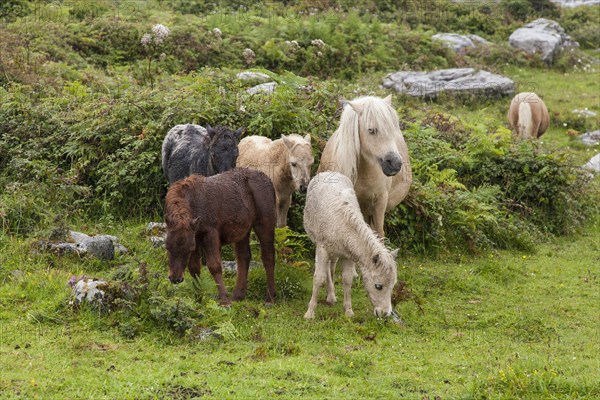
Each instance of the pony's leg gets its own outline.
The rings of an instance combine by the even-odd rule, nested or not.
[[[198,244],[191,254],[188,263],[188,269],[192,278],[197,279],[199,276],[201,269],[201,255],[202,253],[200,244],[199,246]]]
[[[372,220],[372,227],[379,235],[382,239],[384,236],[384,219],[386,207],[387,207],[388,197],[387,192],[379,197],[374,205]]]
[[[219,303],[223,306],[227,306],[231,305],[231,301],[229,297],[223,281],[221,253],[220,241],[217,233],[213,235],[206,235],[204,239],[204,245],[207,267],[211,273],[217,285],[219,296]]]
[[[274,230],[272,224],[270,228],[265,225],[256,225],[254,230],[258,237],[261,249],[261,259],[265,270],[267,281],[267,289],[266,302],[271,304],[275,302],[275,276],[274,278],[275,263]]]
[[[242,300],[246,297],[248,270],[251,258],[251,251],[249,241],[249,234],[244,238],[236,243],[235,244],[235,249],[237,268],[237,276],[235,288],[233,292],[233,301]]]
[[[354,276],[355,265],[352,261],[347,259],[342,259],[342,279],[344,298],[343,303],[345,311],[345,315],[348,317],[353,317],[354,315],[352,308],[351,297],[351,289]]]
[[[277,202],[277,227],[280,228],[287,226],[287,216],[291,202],[291,196],[282,198],[278,197]]]
[[[313,289],[311,298],[308,305],[308,309],[304,316],[305,319],[314,319],[314,311],[317,305],[319,291],[327,279],[330,259],[327,252],[322,245],[317,245],[315,264],[315,270],[313,278]]]
[[[327,301],[328,304],[333,304],[337,301],[335,293],[334,282],[335,271],[337,259],[333,259],[325,262],[327,273],[326,281]]]

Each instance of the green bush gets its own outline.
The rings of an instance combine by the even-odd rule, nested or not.
[[[594,7],[577,7],[563,10],[563,15],[560,21],[561,25],[570,36],[580,44],[582,48],[591,49],[600,48],[600,33],[598,29],[596,29],[600,23],[600,13],[597,7],[593,6]]]
[[[517,142],[504,127],[491,132],[485,127],[459,125],[451,116],[441,114],[427,117],[423,122],[410,125],[405,131],[405,137],[410,144],[414,183],[407,200],[386,218],[386,230],[390,239],[413,251],[424,252],[432,250],[477,252],[489,248],[511,248],[531,250],[535,240],[541,234],[566,234],[574,232],[599,210],[592,200],[598,195],[598,189],[563,150],[546,150],[536,142],[527,141]]]

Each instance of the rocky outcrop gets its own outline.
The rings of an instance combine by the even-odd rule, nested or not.
[[[450,48],[456,52],[463,52],[468,49],[475,48],[480,45],[485,46],[490,44],[487,40],[477,35],[469,34],[465,35],[453,33],[440,33],[432,36],[432,40],[438,40],[444,42],[445,45]]]
[[[569,47],[579,47],[578,43],[574,41],[565,33],[563,28],[555,21],[542,18],[534,21],[514,31],[509,38],[509,43],[512,47],[523,51],[529,54],[540,54],[540,56],[545,62],[550,63],[554,60],[555,56],[563,49]]]
[[[478,70],[471,68],[457,68],[428,72],[400,71],[387,75],[383,80],[383,87],[392,89],[401,94],[416,97],[434,98],[443,93],[456,94],[464,94],[472,96],[504,96],[513,94],[515,90],[515,83],[509,78],[482,70]]]

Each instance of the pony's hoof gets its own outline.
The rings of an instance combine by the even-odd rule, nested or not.
[[[330,297],[329,296],[326,300],[326,303],[329,305],[334,305],[336,303],[337,299],[335,295],[334,295]]]
[[[219,305],[222,307],[227,307],[227,308],[232,306],[232,301],[229,299],[222,299],[219,301]]]
[[[345,311],[345,313],[346,317],[350,318],[354,317],[354,313],[352,309],[349,309]]]
[[[233,295],[233,301],[240,301],[244,300],[246,296],[245,293],[238,293],[234,292]]]
[[[309,320],[314,319],[314,312],[312,311],[307,311],[304,316],[305,319]]]

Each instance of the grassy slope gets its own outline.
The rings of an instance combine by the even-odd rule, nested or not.
[[[10,239],[0,253],[1,277],[0,397],[83,398],[186,398],[194,394],[210,398],[304,397],[317,398],[435,398],[588,398],[600,395],[598,383],[598,330],[600,226],[596,224],[583,236],[544,244],[535,255],[501,253],[459,262],[406,259],[400,260],[399,277],[407,282],[414,296],[396,307],[407,323],[405,327],[373,318],[362,286],[354,289],[355,319],[344,318],[341,303],[331,307],[319,305],[315,322],[305,322],[302,317],[309,297],[310,271],[302,268],[297,284],[303,287],[300,297],[265,310],[256,298],[236,304],[218,318],[232,322],[238,337],[230,341],[181,339],[159,330],[147,332],[130,341],[122,338],[108,316],[100,318],[91,309],[74,313],[62,306],[69,296],[65,283],[72,272],[103,275],[107,266],[89,261],[29,253],[27,244]],[[125,242],[147,261],[158,285],[165,283],[164,256],[139,237],[142,225],[126,228]],[[192,289],[184,284],[175,295],[190,298]],[[210,276],[203,274],[203,282],[210,287]],[[19,277],[9,272],[19,268]],[[204,301],[200,311],[210,306]]]

